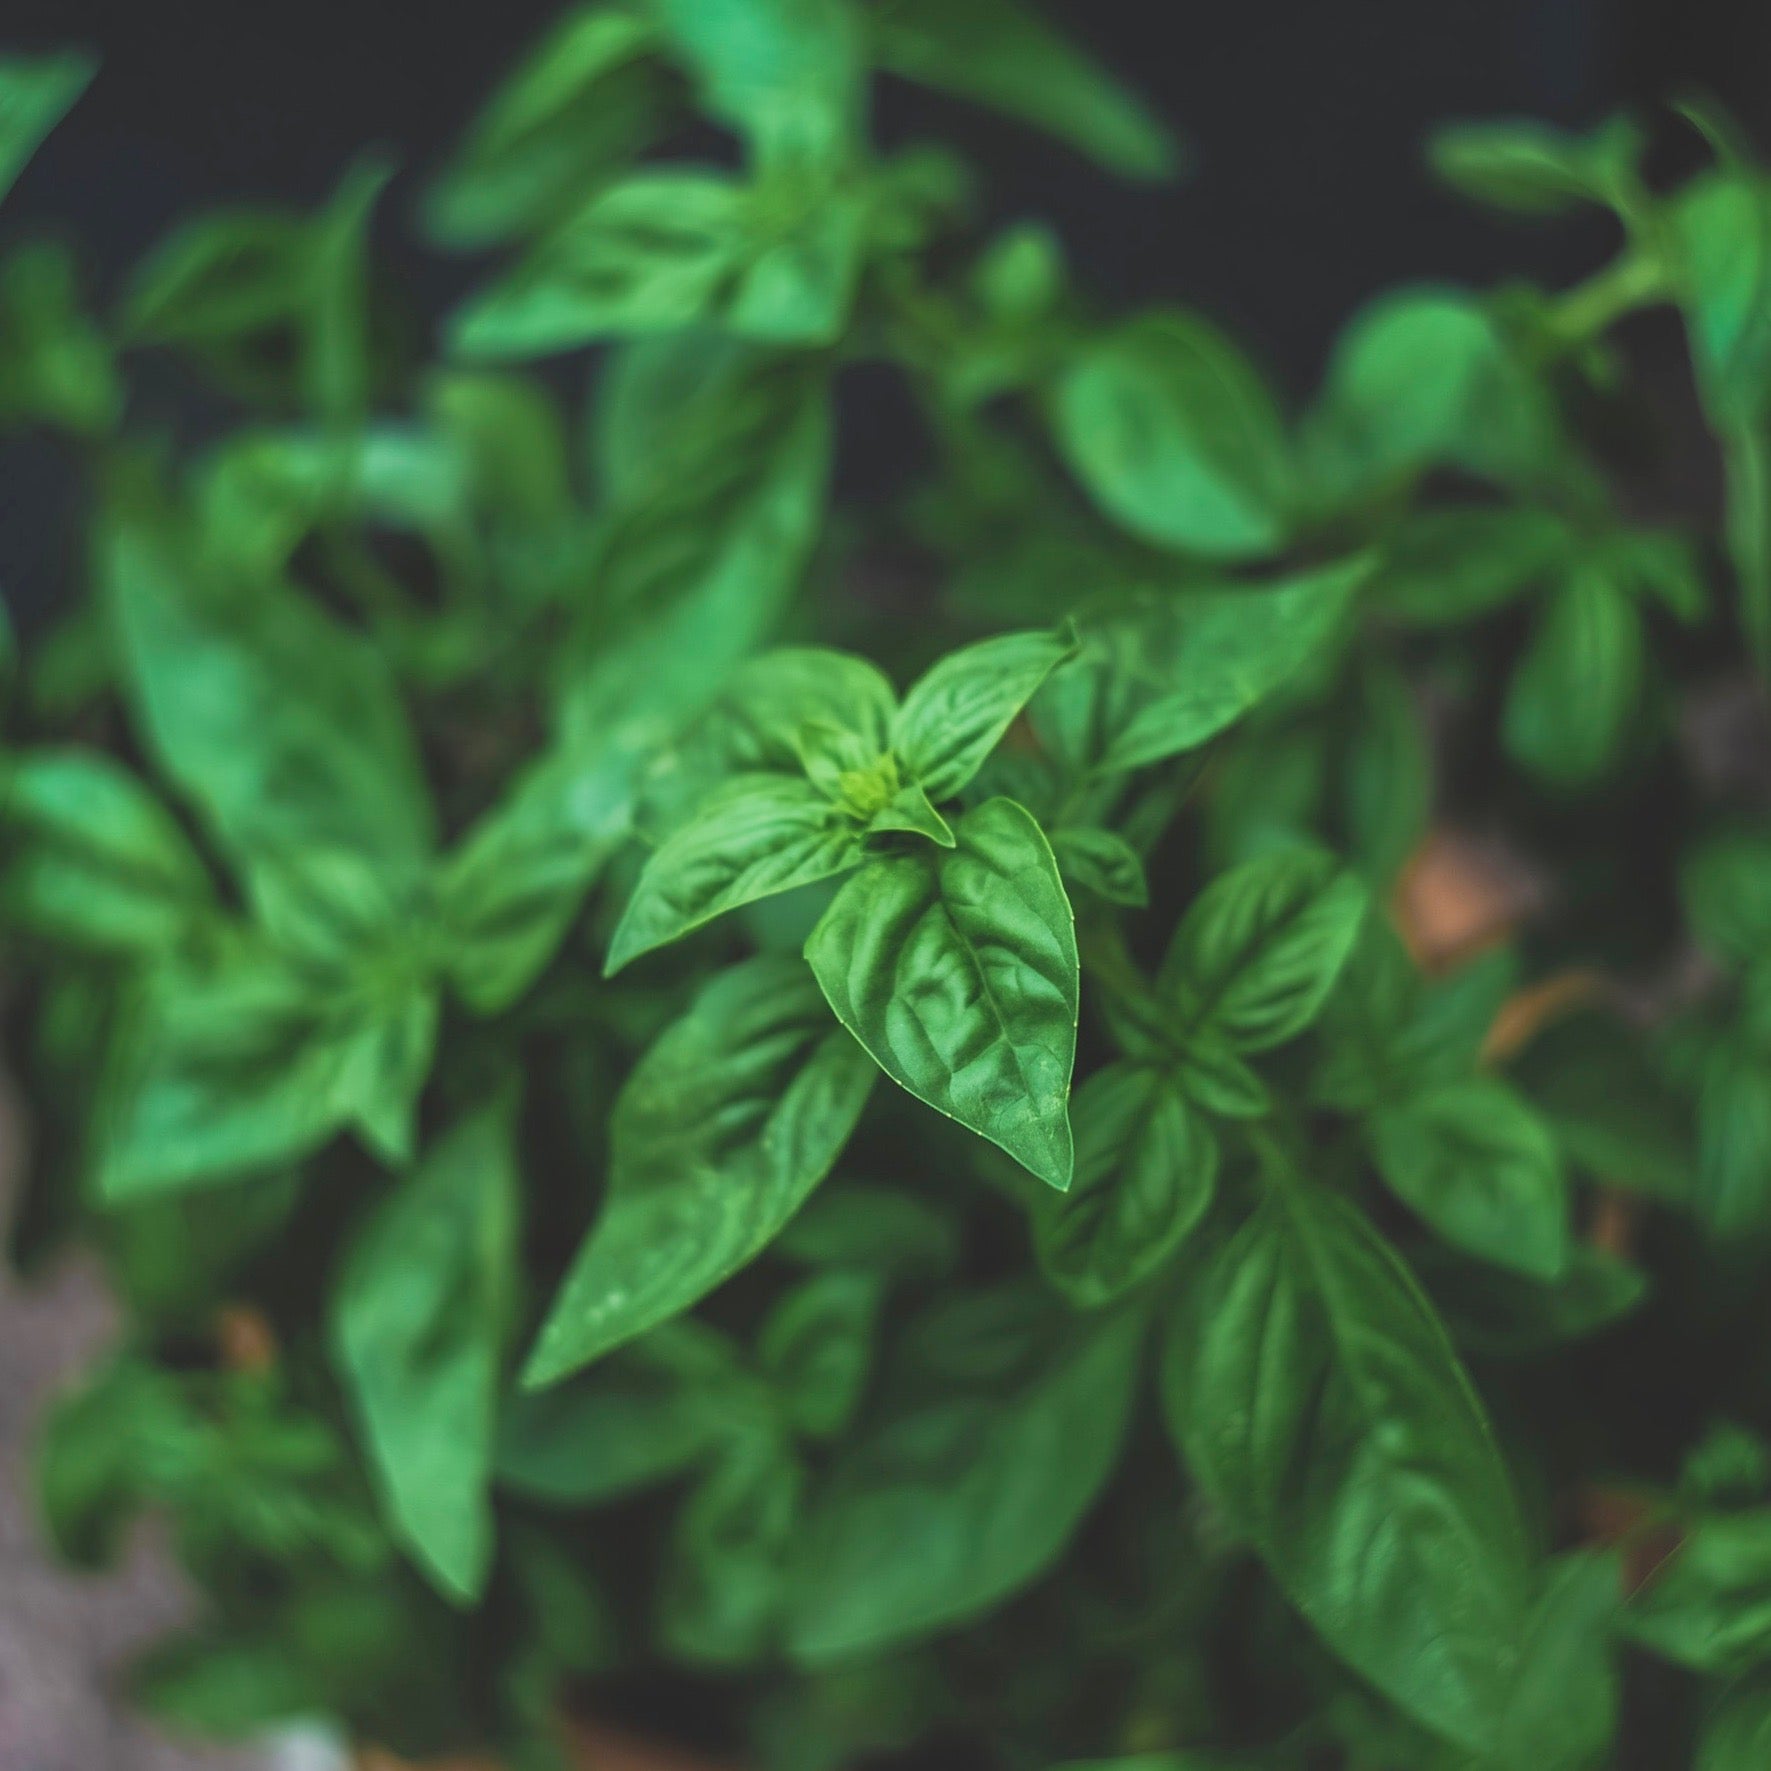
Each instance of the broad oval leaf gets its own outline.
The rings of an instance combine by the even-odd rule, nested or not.
[[[1396,1256],[1351,1205],[1305,1181],[1286,1179],[1193,1282],[1174,1320],[1164,1380],[1171,1423],[1187,1463],[1208,1495],[1260,1553],[1289,1598],[1335,1652],[1418,1721],[1473,1752],[1491,1750],[1518,1664],[1528,1601],[1528,1568],[1522,1526],[1507,1471],[1478,1401],[1435,1316]]]
[[[1056,671],[1030,706],[1032,720],[1050,752],[1073,770],[1109,775],[1139,768],[1197,748],[1264,699],[1333,641],[1367,565],[1356,559],[1260,587],[1153,593],[1079,621],[1082,653]]]
[[[899,758],[933,802],[949,799],[970,781],[1049,674],[1073,649],[1070,641],[1047,633],[1007,634],[968,646],[940,660],[908,691],[892,726],[892,744]]]
[[[613,1112],[608,1196],[547,1317],[523,1377],[529,1388],[551,1383],[692,1305],[762,1251],[828,1172],[854,1130],[873,1082],[873,1067],[847,1034],[833,1025],[812,978],[798,959],[765,956],[722,973],[648,1051],[629,1077]]]
[[[611,975],[641,954],[677,939],[728,910],[843,872],[862,859],[859,830],[822,792],[802,778],[758,775],[736,778],[714,793],[648,860],[611,943],[606,972]]]
[[[465,1602],[478,1597],[489,1571],[494,1527],[489,1499],[500,1364],[514,1293],[519,1188],[510,1109],[501,1105],[483,1109],[458,1124],[374,1212],[348,1247],[330,1308],[333,1354],[364,1429],[372,1467],[397,1534],[446,1594]]]
[[[999,797],[971,811],[954,826],[955,848],[920,847],[872,860],[845,883],[806,943],[806,957],[837,1016],[892,1079],[931,1105],[998,1144],[1042,1179],[1061,1190],[1069,1181],[1073,1154],[1067,1108],[1075,1050],[1079,985],[1074,922],[1049,845],[1031,816],[1016,803]]]
[[[1111,1302],[1161,1268],[1201,1220],[1214,1197],[1220,1153],[1211,1124],[1161,1069],[1118,1062],[1088,1078],[1076,1092],[1071,1115],[1077,1147],[1075,1175],[1068,1193],[1043,1193],[1034,1204],[1036,1247],[1047,1276],[1076,1303],[1092,1309]]]
[[[1555,1280],[1567,1269],[1571,1247],[1567,1187],[1554,1136],[1543,1120],[1510,1088],[1494,1078],[1472,1077],[1381,1106],[1369,1122],[1377,1168],[1393,1191],[1450,1242],[1474,1255],[1541,1281]]]
[[[1296,1036],[1319,1014],[1358,940],[1370,897],[1363,883],[1324,852],[1288,848],[1244,863],[1213,881],[1188,910],[1163,961],[1157,988],[1177,1004],[1188,1035],[1214,1034],[1243,1051],[1260,1051]]]
[[[1058,385],[1052,410],[1060,450],[1098,504],[1129,531],[1148,543],[1219,559],[1253,558],[1275,552],[1285,539],[1292,516],[1291,466],[1284,429],[1271,395],[1242,355],[1217,330],[1184,313],[1160,313],[1137,320],[1086,348]]]
[[[1042,1574],[1062,1551],[1117,1463],[1139,1373],[1144,1314],[1126,1309],[1083,1323],[1038,1307],[1036,1292],[1007,1291],[960,1296],[931,1310],[909,1330],[877,1422],[847,1442],[822,1490],[815,1494],[795,1547],[789,1583],[788,1646],[795,1659],[817,1666],[899,1644],[977,1615]]]

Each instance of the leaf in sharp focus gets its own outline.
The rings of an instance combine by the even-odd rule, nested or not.
[[[1177,146],[1161,119],[1032,11],[1010,0],[971,0],[961,9],[940,0],[894,0],[869,12],[876,60],[890,72],[992,107],[1056,136],[1122,177],[1152,180],[1173,177],[1180,159]]]
[[[1123,527],[1147,543],[1216,559],[1254,559],[1277,551],[1288,535],[1294,499],[1288,441],[1273,397],[1234,346],[1206,323],[1179,312],[1146,316],[1086,347],[1055,389],[1052,413],[1059,448],[1096,502]]]
[[[1413,1718],[1472,1752],[1492,1751],[1517,1668],[1529,1597],[1525,1539],[1509,1476],[1480,1405],[1434,1314],[1396,1256],[1351,1205],[1300,1177],[1269,1197],[1194,1281],[1174,1319],[1164,1378],[1170,1421],[1186,1461],[1209,1497],[1253,1543],[1288,1597],[1334,1651]]]
[[[0,863],[0,913],[10,924],[77,947],[156,956],[175,946],[215,902],[206,872],[176,822],[135,777],[102,753],[67,748],[34,750],[0,763],[0,828],[5,858]]]
[[[1327,647],[1337,635],[1366,563],[1356,560],[1296,576],[1267,587],[1182,592],[1142,597],[1123,607],[1080,619],[1081,654],[1056,670],[1030,706],[1031,718],[1048,750],[1073,769],[1106,775],[1143,767],[1198,747],[1252,708]]]
[[[523,1377],[529,1388],[551,1383],[695,1303],[762,1251],[838,1159],[866,1102],[874,1073],[864,1054],[830,1020],[813,980],[797,959],[767,957],[748,962],[716,977],[684,1016],[667,1029],[630,1074],[612,1121],[610,1186],[601,1213],[549,1313]]]
[[[908,1332],[876,1423],[847,1438],[823,1489],[815,1492],[795,1546],[789,1586],[788,1645],[793,1658],[813,1667],[877,1651],[976,1617],[1044,1573],[1062,1552],[1117,1464],[1139,1373],[1144,1314],[1125,1309],[1083,1322],[1040,1305],[1036,1292],[1000,1291],[962,1295],[932,1309]]]
[[[647,19],[600,4],[570,10],[504,81],[477,117],[460,149],[425,196],[423,216],[430,239],[454,249],[475,249],[536,232],[557,219],[649,143],[669,119],[679,94],[656,57],[657,31]]]
[[[482,1109],[458,1123],[373,1212],[349,1244],[330,1309],[334,1357],[364,1430],[375,1475],[397,1532],[442,1591],[462,1603],[478,1597],[490,1569],[493,1525],[489,1500],[500,1362],[514,1296],[519,1185],[510,1108],[502,1105]]]
[[[321,844],[417,866],[432,841],[433,813],[408,718],[384,659],[364,636],[342,627],[283,581],[214,581],[168,521],[122,512],[105,537],[103,573],[122,652],[126,690],[140,731],[171,779],[193,801],[222,844],[237,858],[263,848]]]
[[[1617,757],[1637,707],[1646,667],[1646,640],[1641,615],[1632,597],[1601,569],[1575,568],[1567,583],[1553,594],[1540,618],[1534,638],[1514,676],[1504,712],[1503,733],[1509,753],[1546,782],[1563,787],[1581,785],[1603,775]]]
[[[81,95],[98,69],[96,61],[81,52],[67,50],[36,56],[0,56],[0,200],[4,199],[41,143]]]
[[[1379,1108],[1369,1124],[1377,1167],[1390,1189],[1449,1241],[1481,1258],[1541,1280],[1554,1280],[1565,1271],[1571,1251],[1567,1183],[1549,1126],[1509,1086],[1493,1078],[1475,1077]]]
[[[802,778],[754,774],[738,777],[718,790],[649,857],[612,941],[605,971],[611,975],[641,954],[679,938],[726,911],[848,870],[863,858],[858,829],[822,792]]]
[[[1188,1033],[1215,1033],[1243,1051],[1261,1051],[1293,1037],[1315,1020],[1358,941],[1370,898],[1363,883],[1324,852],[1292,848],[1248,861],[1213,881],[1190,906],[1171,943],[1157,980],[1157,990],[1177,1005]]]
[[[1624,1616],[1625,1633],[1660,1656],[1697,1671],[1728,1676],[1741,1675],[1764,1660],[1771,1637],[1771,1509],[1757,1508],[1702,1517],[1691,1522],[1680,1546],[1634,1596]]]
[[[806,956],[835,1013],[892,1079],[929,1104],[1001,1146],[1039,1177],[1061,1190],[1069,1181],[1073,1156],[1067,1110],[1077,1025],[1078,965],[1073,918],[1049,846],[1032,817],[1012,801],[995,798],[965,815],[954,827],[957,846],[872,859],[843,886],[807,942]]]
[[[1041,633],[1017,633],[973,644],[943,658],[908,690],[892,724],[892,749],[933,802],[950,799],[973,778],[1021,711],[1048,676],[1075,649],[1067,638]]]
[[[1075,1177],[1068,1193],[1043,1192],[1033,1203],[1035,1240],[1041,1264],[1051,1281],[1075,1303],[1090,1309],[1110,1303],[1163,1267],[1203,1217],[1214,1197],[1220,1149],[1210,1123],[1159,1069],[1117,1062],[1091,1076],[1076,1091],[1072,1113],[1076,1147]]]
[[[1693,1771],[1754,1771],[1771,1761],[1771,1678],[1759,1671],[1731,1686],[1704,1718]]]

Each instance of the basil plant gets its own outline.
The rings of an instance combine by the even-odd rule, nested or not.
[[[1641,129],[1460,125],[1431,144],[1436,172],[1476,203],[1536,217],[1603,211],[1615,256],[1574,289],[1404,287],[1353,316],[1310,400],[1288,404],[1220,327],[1183,306],[1104,311],[1036,221],[995,227],[964,159],[869,129],[875,79],[919,81],[1152,185],[1179,161],[1163,123],[1018,0],[632,0],[571,10],[508,78],[423,190],[365,159],[316,212],[241,206],[183,224],[98,308],[68,247],[9,236],[0,263],[0,421],[61,440],[85,488],[56,613],[0,646],[0,936],[8,1065],[33,1126],[10,1239],[24,1269],[75,1241],[101,1256],[125,1313],[112,1352],[52,1409],[35,1463],[46,1532],[73,1563],[102,1563],[141,1513],[161,1520],[205,1608],[135,1669],[136,1696],[173,1731],[240,1737],[313,1716],[410,1760],[477,1751],[516,1771],[564,1767],[575,1716],[765,1771],[954,1765],[1016,1771],[1586,1771],[1627,1763],[1748,1771],[1771,1758],[1771,184],[1721,118],[1692,113],[1700,169],[1671,189],[1645,177]],[[0,191],[95,71],[59,53],[0,60]],[[461,265],[465,297],[430,338],[372,248],[401,219]],[[1634,362],[1653,326],[1681,327],[1698,432],[1668,443]]]

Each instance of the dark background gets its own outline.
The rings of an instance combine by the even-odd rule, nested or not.
[[[1600,260],[1609,244],[1603,220],[1529,228],[1493,221],[1433,185],[1422,169],[1421,142],[1436,121],[1515,114],[1580,125],[1623,105],[1650,110],[1693,88],[1723,99],[1762,144],[1771,136],[1771,5],[1761,0],[1058,0],[1047,7],[1174,122],[1190,147],[1190,176],[1170,189],[1117,185],[1062,149],[946,101],[898,87],[881,96],[881,125],[890,137],[942,135],[985,159],[1005,213],[1047,216],[1063,231],[1083,280],[1116,304],[1167,296],[1193,302],[1231,326],[1296,393],[1308,388],[1334,330],[1363,297],[1394,281],[1432,277],[1481,283],[1516,274],[1568,281]],[[558,9],[548,0],[454,7],[384,0],[8,0],[0,9],[0,43],[16,49],[82,43],[103,57],[98,81],[22,178],[0,222],[5,237],[44,226],[76,236],[101,294],[182,213],[227,199],[321,200],[359,148],[388,148],[406,173],[380,217],[381,243],[425,312],[438,311],[473,278],[473,267],[420,256],[405,225],[413,192],[487,89]],[[59,565],[43,541],[59,492],[52,465],[9,452],[0,472],[0,581],[18,609],[40,608]]]

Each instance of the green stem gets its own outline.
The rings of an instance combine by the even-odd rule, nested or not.
[[[1658,255],[1628,251],[1592,277],[1557,298],[1550,317],[1551,330],[1563,351],[1575,349],[1601,335],[1628,313],[1665,301],[1669,294],[1667,275]]]

